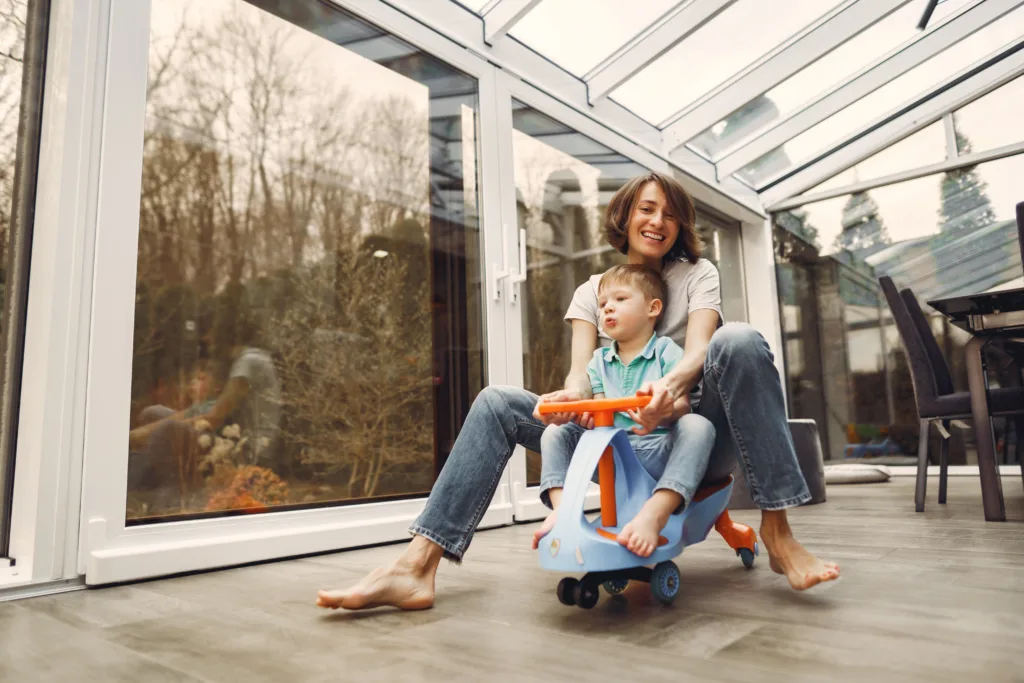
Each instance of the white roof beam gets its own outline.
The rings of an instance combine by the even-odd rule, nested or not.
[[[939,120],[947,113],[958,109],[980,97],[1024,74],[1024,39],[1009,55],[981,71],[963,79],[964,74],[974,71],[978,66],[993,59],[994,54],[936,86],[935,91],[939,93],[921,104],[894,117],[892,111],[877,120],[886,121],[883,125],[874,124],[850,136],[839,143],[837,151],[788,177],[760,194],[763,204],[773,210],[777,206],[794,206],[789,200],[906,137]]]
[[[783,119],[765,132],[724,156],[717,163],[719,177],[726,177],[844,108],[1006,14],[1022,4],[1022,0],[986,0],[947,21],[933,30],[862,70],[802,109]]]
[[[737,0],[683,0],[619,50],[583,77],[587,85],[589,103],[596,104],[624,82],[693,33],[735,2]]]
[[[483,15],[485,40],[486,44],[492,44],[503,36],[524,16],[536,5],[541,1],[539,0],[498,0],[487,8]]]
[[[671,152],[755,98],[826,55],[844,43],[912,0],[856,0],[838,8],[787,41],[758,61],[694,103],[667,119],[663,125],[667,152]]]

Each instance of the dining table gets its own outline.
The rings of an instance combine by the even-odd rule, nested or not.
[[[985,348],[992,343],[1000,344],[1019,364],[1024,357],[1024,287],[953,296],[926,302],[931,307],[947,317],[952,324],[970,333],[971,337],[965,348],[965,358],[976,443],[984,512],[986,521],[1006,521],[1005,504],[996,456],[995,441],[991,421]]]

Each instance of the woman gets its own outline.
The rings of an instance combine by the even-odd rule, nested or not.
[[[815,558],[794,539],[784,511],[811,498],[798,464],[787,423],[780,380],[769,346],[760,334],[747,324],[722,325],[718,273],[710,262],[701,258],[693,202],[678,181],[653,173],[630,180],[612,199],[606,213],[606,238],[633,263],[643,263],[661,272],[670,293],[657,331],[682,345],[685,355],[669,375],[643,389],[653,397],[638,419],[645,432],[688,411],[689,407],[714,423],[718,437],[704,481],[722,481],[733,469],[739,459],[754,502],[762,511],[761,540],[769,554],[772,571],[785,575],[794,589],[801,590],[839,576],[838,566]],[[572,325],[572,366],[563,390],[539,397],[521,388],[490,386],[478,396],[421,515],[410,530],[415,536],[405,552],[391,567],[377,569],[350,590],[319,592],[318,606],[354,610],[390,604],[404,609],[424,609],[434,604],[434,577],[442,556],[460,562],[495,490],[507,461],[517,443],[536,451],[546,424],[573,421],[592,427],[590,415],[560,414],[541,416],[535,412],[538,402],[577,400],[591,396],[586,365],[599,343],[597,300],[592,281],[581,284],[565,317]]]

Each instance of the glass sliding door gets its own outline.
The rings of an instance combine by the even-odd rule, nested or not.
[[[298,518],[365,527],[362,532],[336,535],[336,547],[389,539],[420,510],[476,395],[489,380],[485,318],[503,322],[487,310],[480,187],[481,77],[488,67],[473,75],[344,10],[316,0],[213,0],[202,5],[182,0],[153,0],[149,22],[148,62],[135,255],[129,397],[118,396],[128,433],[109,442],[127,462],[120,494],[125,532],[185,528],[206,530],[227,518],[265,530]]]
[[[25,319],[27,307],[30,252],[31,248],[40,129],[42,117],[42,99],[49,3],[32,0],[0,0],[0,301],[3,307],[0,311],[0,570],[9,564],[11,514],[13,503],[14,472],[21,383]]]

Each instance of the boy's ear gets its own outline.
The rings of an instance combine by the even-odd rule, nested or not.
[[[659,299],[656,298],[651,300],[650,305],[650,314],[657,316],[661,314],[663,306],[663,302]]]

